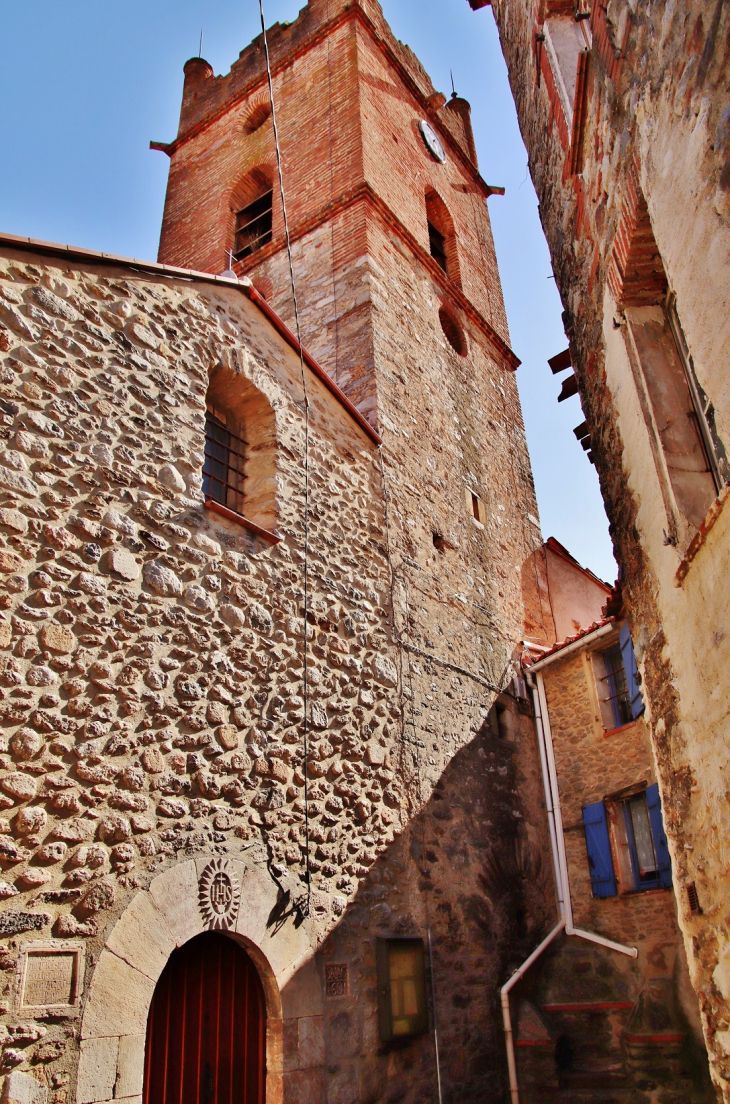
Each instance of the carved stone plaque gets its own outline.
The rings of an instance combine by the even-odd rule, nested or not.
[[[33,943],[24,945],[18,964],[18,1011],[23,1012],[44,1009],[71,1011],[79,1005],[82,981],[83,947],[78,944],[59,943]]]
[[[326,999],[336,999],[348,996],[348,965],[345,963],[325,963],[324,969],[325,973],[325,993]]]
[[[234,927],[237,918],[241,893],[239,881],[228,860],[216,858],[207,865],[199,880],[199,905],[203,918],[211,930],[225,930]]]

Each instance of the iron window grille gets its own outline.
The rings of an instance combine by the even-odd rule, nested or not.
[[[210,409],[206,412],[205,431],[205,458],[203,470],[203,490],[206,500],[216,502],[239,514],[243,514],[243,491],[246,442],[223,423]]]
[[[236,260],[241,260],[259,249],[272,240],[272,212],[273,190],[269,190],[240,210],[236,216],[235,244],[234,255]]]
[[[606,684],[607,692],[606,700],[610,703],[615,728],[628,724],[633,720],[631,704],[620,646],[617,644],[602,653],[606,671],[606,675],[600,680]]]

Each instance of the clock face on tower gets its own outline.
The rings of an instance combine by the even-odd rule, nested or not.
[[[421,119],[419,123],[419,128],[426,146],[435,159],[441,163],[444,163],[446,159],[446,153],[442,144],[439,138],[428,121]]]

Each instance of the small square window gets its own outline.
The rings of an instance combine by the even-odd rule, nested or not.
[[[377,944],[377,960],[380,1034],[383,1041],[409,1038],[425,1033],[428,1027],[425,988],[425,973],[423,944],[420,939],[378,939]]]
[[[476,523],[483,527],[486,523],[486,509],[483,501],[477,493],[469,487],[465,487],[465,499],[467,511]]]

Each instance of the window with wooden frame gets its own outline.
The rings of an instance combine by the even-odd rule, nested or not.
[[[638,671],[628,624],[624,624],[619,631],[618,639],[608,647],[593,651],[592,659],[603,726],[607,732],[631,723],[645,710],[638,679]]]
[[[377,965],[380,1038],[385,1042],[408,1039],[425,1033],[429,1027],[426,999],[424,949],[422,940],[410,938],[377,939]]]
[[[647,205],[640,188],[637,167],[632,165],[626,181],[626,192],[609,269],[609,282],[623,316],[627,350],[643,414],[646,422],[668,519],[667,542],[686,549],[721,489],[730,481],[730,469],[725,448],[717,432],[713,404],[701,386],[652,229]]]
[[[618,795],[585,806],[582,811],[593,897],[605,897],[671,887],[672,883],[671,862],[663,824],[658,786],[643,783]]]

